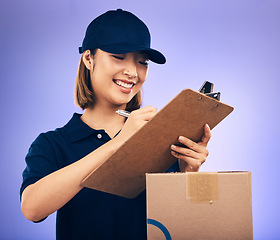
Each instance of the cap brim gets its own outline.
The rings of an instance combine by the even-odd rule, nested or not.
[[[130,44],[116,44],[112,45],[100,46],[99,48],[104,51],[109,53],[118,54],[122,54],[132,52],[141,51],[145,52],[148,56],[149,60],[150,60],[158,64],[164,64],[166,61],[166,59],[164,55],[158,51],[154,49],[142,47],[138,45]]]

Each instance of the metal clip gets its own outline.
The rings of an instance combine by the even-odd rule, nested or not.
[[[219,101],[220,101],[220,97],[221,93],[219,92],[217,92],[213,93],[213,88],[214,84],[210,82],[206,81],[205,81],[199,90],[199,92],[205,94],[205,95],[215,99]]]

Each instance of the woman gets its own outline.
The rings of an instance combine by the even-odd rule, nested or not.
[[[56,234],[58,239],[146,239],[146,212],[145,191],[134,199],[128,199],[110,194],[82,187],[81,182],[86,176],[104,162],[132,135],[155,115],[158,110],[150,106],[141,108],[141,88],[146,79],[148,70],[148,60],[161,64],[165,63],[165,57],[159,52],[150,48],[150,37],[149,30],[143,22],[131,13],[119,9],[115,11],[108,11],[91,22],[87,29],[83,43],[79,50],[82,54],[76,81],[75,96],[76,103],[85,111],[82,115],[75,113],[71,119],[64,127],[45,133],[40,134],[32,144],[26,157],[27,166],[23,173],[23,181],[21,189],[21,201],[22,211],[27,219],[36,222],[42,221],[53,212],[57,211],[57,221]],[[197,171],[208,155],[206,147],[211,136],[209,128],[206,124],[204,130],[204,135],[198,144],[180,135],[179,140],[186,147],[171,146],[171,153],[180,160],[168,171],[193,171]],[[133,111],[127,119],[115,113],[119,109]]]

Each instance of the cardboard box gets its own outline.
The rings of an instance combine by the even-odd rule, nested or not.
[[[149,240],[159,239],[192,240],[205,240],[209,239],[218,240],[242,240],[248,240],[253,239],[252,214],[251,172],[223,172],[207,173],[199,172],[197,173],[175,173],[153,174],[146,174],[147,196],[147,231]]]

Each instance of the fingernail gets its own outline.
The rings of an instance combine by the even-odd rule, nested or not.
[[[173,149],[174,149],[178,148],[174,145],[171,145],[172,150]]]
[[[183,137],[181,135],[179,138],[180,141],[183,141]]]
[[[209,125],[207,123],[206,126],[210,129]]]

